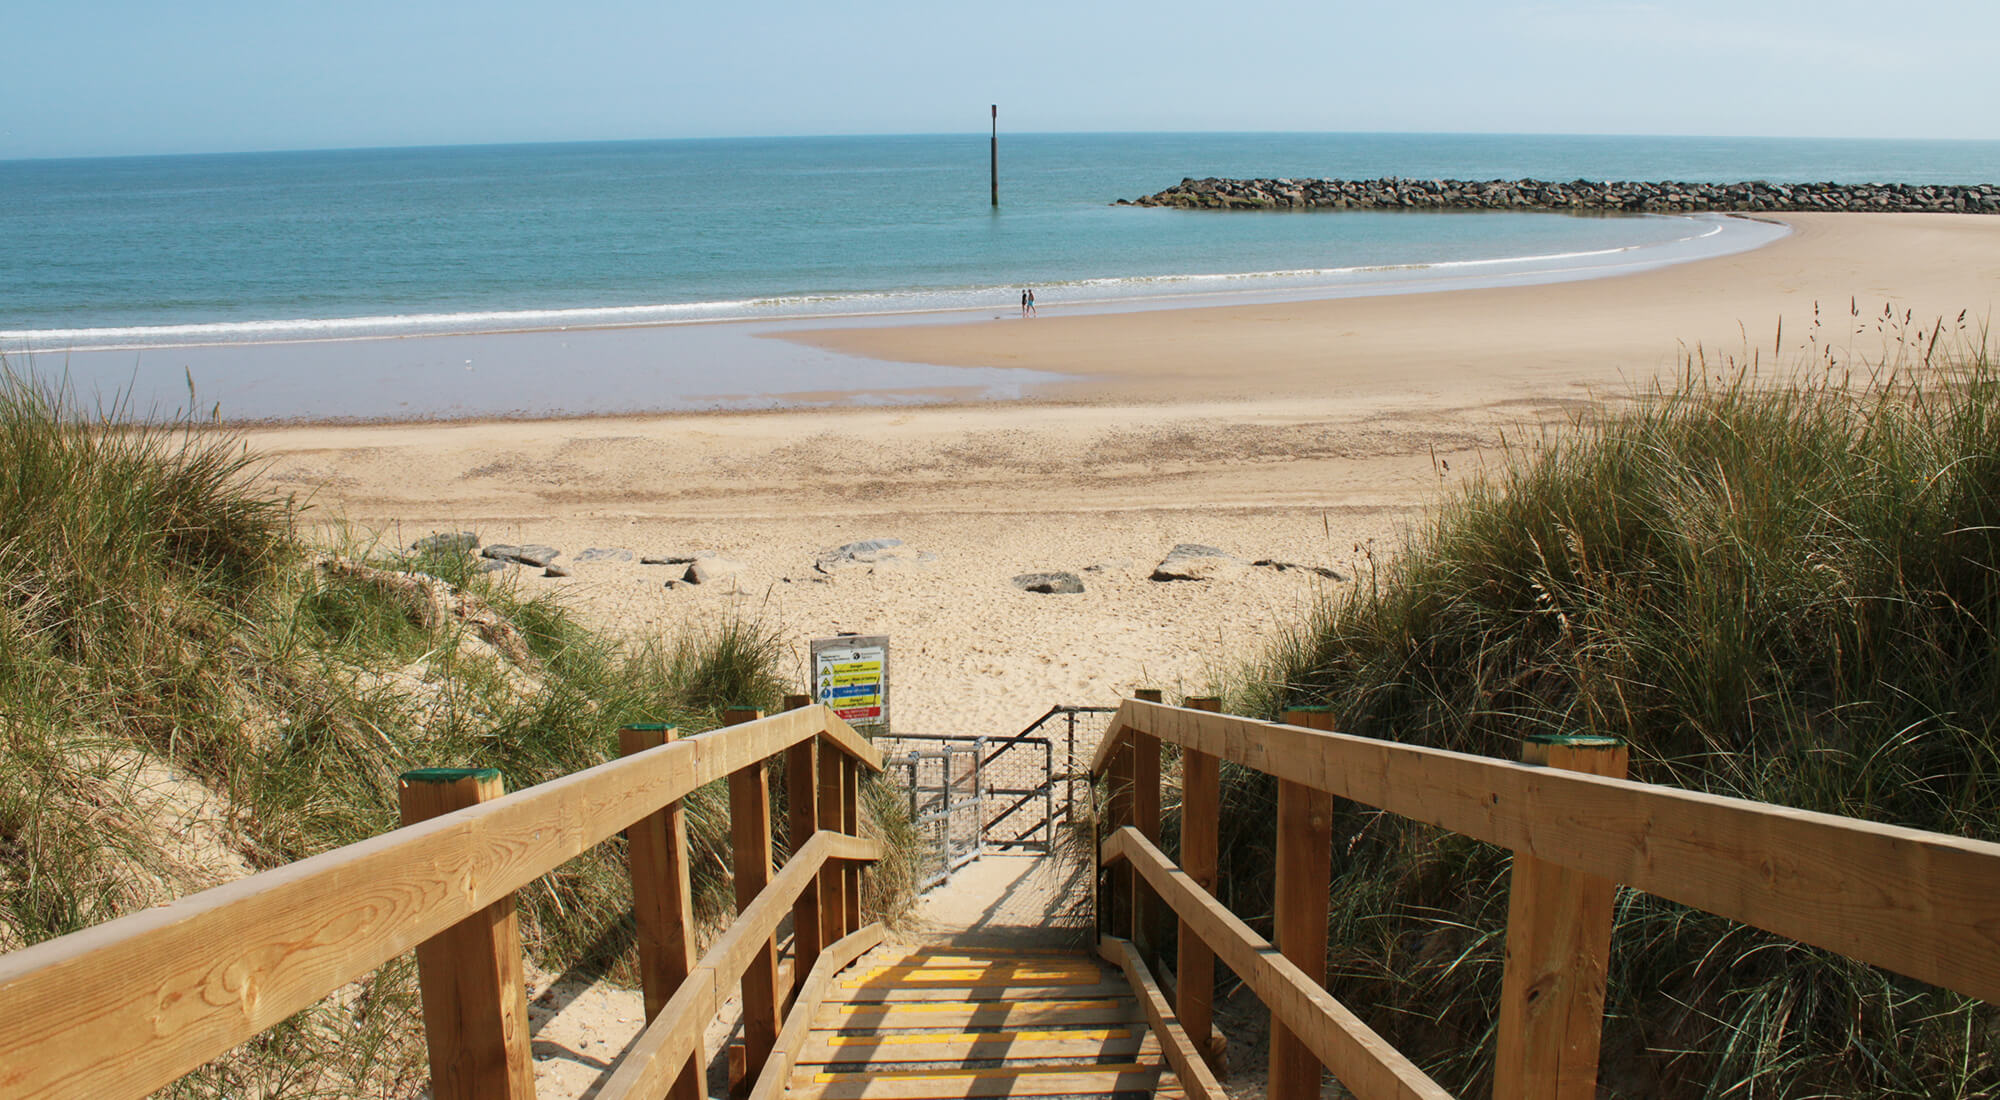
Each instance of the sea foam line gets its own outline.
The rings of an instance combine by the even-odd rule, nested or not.
[[[125,351],[195,345],[323,342],[353,339],[696,324],[729,321],[859,317],[895,314],[932,314],[990,309],[1013,293],[1015,284],[819,294],[780,295],[686,303],[284,319],[87,328],[0,330],[0,352]],[[1698,232],[1664,242],[1508,257],[1224,273],[1207,272],[1035,281],[1037,288],[1114,292],[1110,296],[1067,303],[1087,305],[1150,297],[1144,293],[1117,295],[1116,290],[1330,280],[1550,264],[1623,255],[1705,240],[1725,232],[1720,220]],[[1576,268],[1557,268],[1547,274],[1570,274]]]

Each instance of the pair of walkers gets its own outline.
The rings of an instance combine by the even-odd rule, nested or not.
[[[1023,289],[1021,297],[1021,316],[1026,317],[1032,317],[1036,315],[1036,307],[1033,289]]]

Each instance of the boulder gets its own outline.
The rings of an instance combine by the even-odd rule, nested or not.
[[[824,572],[830,572],[838,568],[860,564],[872,564],[882,558],[885,553],[903,545],[902,540],[893,538],[877,538],[854,542],[819,552],[815,557],[815,567]]]
[[[545,566],[543,576],[553,578],[561,578],[570,576],[569,571],[563,567],[553,564]]]
[[[1067,572],[1038,572],[1018,575],[1012,578],[1012,583],[1023,591],[1044,594],[1079,594],[1085,591],[1082,581],[1076,574]]]
[[[671,553],[660,555],[648,555],[640,557],[640,565],[687,565],[705,555],[686,551],[686,553]],[[712,552],[704,552],[709,556],[713,556]]]
[[[576,562],[582,563],[606,561],[617,562],[630,562],[635,558],[632,550],[620,548],[605,548],[591,547],[577,555]]]
[[[682,578],[686,582],[698,585],[712,584],[724,579],[736,576],[744,569],[743,564],[730,559],[714,556],[698,558],[689,565]]]
[[[1216,579],[1241,571],[1245,566],[1241,561],[1214,547],[1198,544],[1177,544],[1154,569],[1150,576],[1152,581],[1204,581]]]
[[[1326,579],[1337,581],[1346,581],[1346,576],[1328,567],[1307,565],[1271,559],[1261,559],[1251,562],[1253,567],[1268,568],[1278,572],[1299,571],[1308,572]]]
[[[536,544],[520,546],[498,544],[485,547],[481,553],[486,558],[536,567],[545,567],[555,558],[560,555],[560,551],[552,547]]]
[[[863,571],[873,574],[903,572],[914,566],[926,566],[938,560],[933,552],[902,549],[904,544],[901,539],[886,538],[865,540],[822,551],[815,555],[814,567],[819,573],[831,575],[852,571]]]
[[[479,538],[474,532],[457,532],[455,533],[436,533],[417,540],[411,545],[411,549],[419,553],[469,553],[479,547]]]

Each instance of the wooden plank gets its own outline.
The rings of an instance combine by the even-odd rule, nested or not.
[[[1594,1100],[1597,1094],[1598,1062],[1614,916],[1615,884],[1605,879],[1517,853],[1512,867],[1505,967],[1497,1029],[1494,1100]],[[1523,749],[1525,763],[1617,778],[1625,777],[1629,752],[1617,738],[1563,738],[1558,744],[1532,738]]]
[[[795,851],[807,843],[818,829],[816,742],[810,738],[787,749],[787,807],[790,847]],[[816,880],[802,889],[793,911],[794,949],[793,974],[800,975],[811,973],[823,945],[819,885]]]
[[[1158,739],[1135,731],[1132,737],[1133,771],[1132,824],[1157,845],[1161,836],[1161,747]],[[1161,948],[1160,907],[1142,884],[1135,883],[1132,898],[1132,923],[1129,937],[1148,958]]]
[[[866,986],[856,989],[837,988],[830,990],[826,1000],[856,1003],[888,1003],[910,1001],[947,1001],[970,1002],[1010,1000],[1101,999],[1126,995],[1131,991],[1124,981],[1101,981],[1085,985],[1001,985],[982,987],[948,987]]]
[[[1155,736],[1325,791],[1554,862],[1990,1002],[2000,1003],[2000,844],[1635,782],[1572,773],[1451,752],[1127,701],[1113,719],[1112,730],[1139,725]]]
[[[968,1060],[1112,1057],[1135,1061],[1152,1044],[1144,1028],[1107,1028],[971,1033],[925,1033],[894,1035],[842,1036],[817,1032],[794,1061],[798,1066],[882,1062],[894,1064],[929,1062],[960,1062]]]
[[[631,879],[641,982],[647,1021],[656,1018],[693,970],[696,957],[685,814],[682,803],[675,802],[628,827],[628,866]],[[621,756],[629,756],[673,742],[677,731],[664,725],[634,725],[619,730]],[[668,1094],[669,1100],[699,1100],[702,1082],[699,1064],[691,1056]]]
[[[788,1095],[805,1100],[943,1100],[984,1097],[1107,1095],[1128,1092],[1150,1093],[1159,1082],[1160,1068],[1126,1064],[1085,1069],[1078,1067],[1054,1067],[1061,1072],[1045,1072],[1036,1067],[1001,1070],[970,1070],[921,1076],[893,1076],[878,1072],[863,1074],[796,1074]]]
[[[861,761],[850,756],[842,761],[843,794],[841,800],[842,832],[850,836],[860,836],[860,777]],[[843,868],[845,879],[843,894],[844,913],[842,927],[843,935],[858,930],[862,925],[863,869],[859,863],[847,863]],[[878,755],[873,770],[879,773],[881,769]]]
[[[818,753],[817,819],[820,832],[846,832],[843,808],[845,785],[845,759],[840,752],[823,750]],[[822,869],[819,879],[821,898],[821,943],[835,942],[845,936],[847,872],[843,865],[831,864]]]
[[[848,990],[890,988],[919,989],[955,989],[960,991],[982,988],[1011,988],[1026,984],[1056,987],[1094,985],[1103,980],[1097,975],[1042,973],[979,975],[968,972],[963,976],[952,976],[952,972],[940,972],[945,976],[933,977],[918,975],[875,977],[842,983],[842,988]]]
[[[1212,897],[1197,889],[1184,873],[1133,828],[1123,829],[1112,835],[1103,846],[1104,860],[1126,862],[1143,875],[1171,908],[1191,923],[1220,959],[1239,976],[1351,1093],[1363,1100],[1450,1100],[1445,1092],[1295,964]]]
[[[810,1020],[836,975],[861,955],[880,943],[885,933],[878,921],[828,946],[809,973],[799,981],[793,1008],[779,1034],[770,1059],[750,1090],[750,1100],[776,1100],[784,1095],[787,1078],[793,1063],[810,1036]]]
[[[565,862],[697,787],[697,752],[691,744],[675,744],[609,763],[71,934],[0,957],[0,1094],[102,1099],[148,1095]]]
[[[748,909],[772,881],[771,811],[767,765],[762,759],[729,774],[729,791],[734,894],[739,914]],[[760,939],[741,981],[743,1039],[746,1053],[745,1080],[752,1080],[761,1074],[772,1051],[782,1023],[782,993],[780,989],[775,932]],[[732,725],[755,722],[762,716],[758,711],[734,708],[724,711],[724,721]]]
[[[1131,825],[1133,821],[1134,754],[1128,737],[1121,742],[1122,747],[1110,758],[1106,823],[1113,830]],[[1111,868],[1106,877],[1107,898],[1099,929],[1101,934],[1129,934],[1134,911],[1134,891],[1136,883],[1130,868]]]
[[[719,1002],[726,1000],[767,940],[789,912],[796,895],[825,862],[836,858],[857,859],[877,858],[876,843],[821,831],[789,861],[768,887],[705,952],[696,969],[672,1001],[631,1044],[598,1094],[601,1100],[650,1100],[664,1093],[691,1051],[699,1052],[702,1035]]]
[[[896,956],[894,962],[886,965],[965,965],[1001,963],[1034,963],[1053,964],[1062,963],[1097,966],[1078,951],[989,949],[954,947],[918,948]]]
[[[1121,967],[1137,993],[1153,1033],[1158,1038],[1162,1051],[1183,1089],[1203,1100],[1225,1100],[1226,1094],[1170,1007],[1165,997],[1139,954],[1129,942],[1106,938],[1100,941],[1099,952]]]
[[[433,1095],[440,1100],[481,1100],[488,1097],[533,1099],[534,1084],[523,967],[514,896],[509,894],[417,946],[416,953]],[[498,769],[419,769],[403,775],[398,785],[402,823],[414,824],[504,796],[504,783]]]
[[[981,968],[893,967],[858,969],[849,976],[851,980],[842,983],[845,988],[859,988],[868,984],[932,985],[943,984],[975,986],[1025,982],[1044,984],[1086,984],[1103,980],[1099,969],[997,966]]]
[[[623,1053],[597,1095],[602,1100],[648,1100],[669,1094],[689,1063],[705,1064],[704,1034],[718,1007],[718,974],[703,964],[694,969],[675,995]],[[734,976],[724,976],[721,984],[733,984]]]
[[[856,760],[873,772],[881,771],[881,755],[867,739],[823,705],[814,705],[728,726],[687,739],[701,749],[701,776],[704,783],[722,779],[754,763],[782,753],[798,742],[818,737],[849,759]]]
[[[1280,777],[1277,786],[1276,860],[1273,907],[1274,943],[1316,985],[1324,986],[1331,884],[1332,798],[1325,793]],[[1270,1025],[1268,1095],[1275,1100],[1317,1100],[1321,1092],[1321,1061],[1274,1013]],[[1330,729],[1329,711],[1296,709],[1286,714],[1289,725]]]
[[[1180,827],[1180,865],[1202,891],[1215,896],[1218,882],[1221,803],[1219,760],[1211,754],[1185,748],[1182,753],[1182,803]],[[1226,1041],[1213,1026],[1214,954],[1183,918],[1178,929],[1175,1006],[1182,1025],[1197,1043],[1208,1066],[1217,1073],[1225,1072]],[[1211,713],[1220,712],[1221,700],[1205,697],[1186,699],[1188,708]]]
[[[1006,1029],[1027,1029],[1047,1026],[1122,1023],[1141,1018],[1140,1009],[1130,997],[1118,999],[978,1002],[938,1002],[875,1004],[827,1004],[814,1017],[814,1027],[895,1029],[991,1027]]]

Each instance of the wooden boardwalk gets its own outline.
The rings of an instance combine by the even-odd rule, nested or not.
[[[810,1035],[795,1061],[786,1096],[815,1100],[954,1098],[1018,1096],[1182,1095],[1133,987],[1119,970],[1081,952],[1026,953],[994,949],[882,947],[840,974],[815,1015]]]

